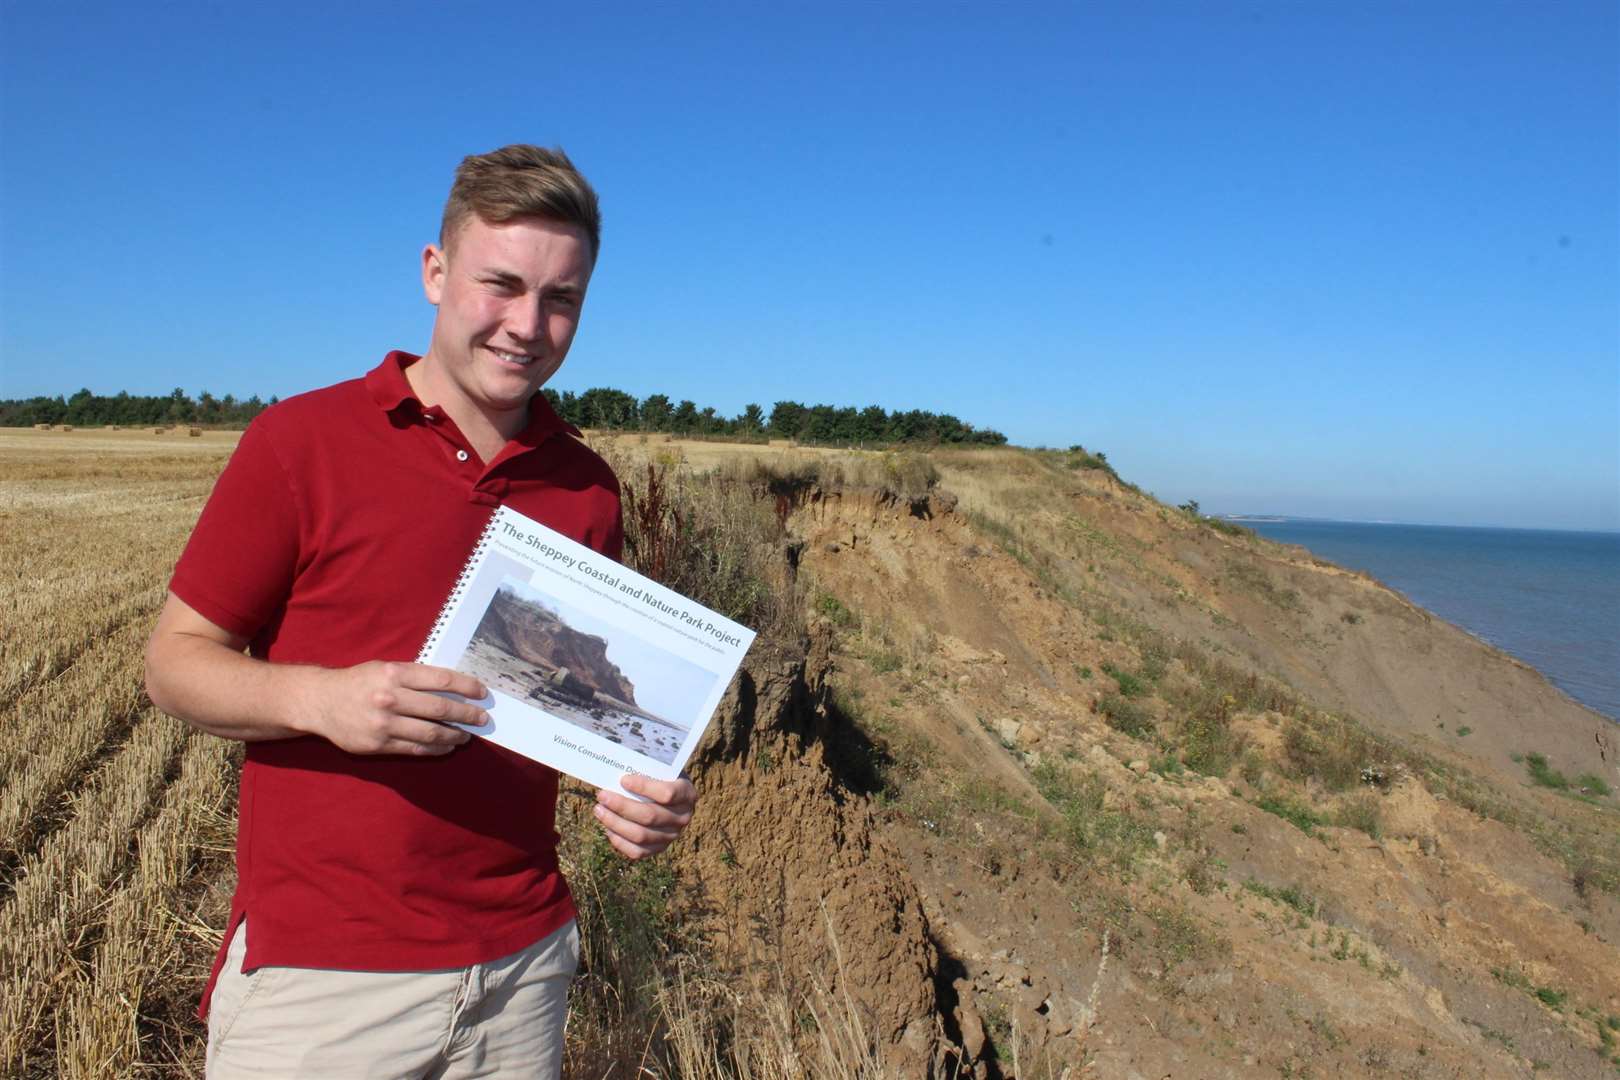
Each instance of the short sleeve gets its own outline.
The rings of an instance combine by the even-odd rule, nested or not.
[[[298,564],[300,529],[296,494],[262,417],[247,429],[219,479],[178,562],[169,587],[175,595],[214,624],[234,634],[251,639],[284,608]]]

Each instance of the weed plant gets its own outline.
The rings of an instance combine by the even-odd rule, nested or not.
[[[1570,786],[1569,780],[1559,771],[1551,767],[1546,757],[1540,753],[1532,752],[1525,756],[1525,763],[1531,779],[1535,785],[1557,790],[1567,790]]]
[[[1067,768],[1049,761],[1041,761],[1033,776],[1038,791],[1059,814],[1061,822],[1056,835],[1071,852],[1091,860],[1100,860],[1121,870],[1129,870],[1137,858],[1153,844],[1151,827],[1128,814],[1105,806],[1106,784],[1095,774],[1077,775]]]
[[[880,674],[886,674],[895,672],[901,669],[904,661],[900,654],[892,648],[879,646],[869,650],[866,655],[867,661],[874,672]]]
[[[1601,777],[1593,773],[1586,773],[1577,777],[1574,783],[1577,788],[1591,795],[1601,798],[1606,798],[1612,794],[1612,790],[1609,784]]]
[[[1375,840],[1382,838],[1381,808],[1378,794],[1369,793],[1347,799],[1341,803],[1332,816],[1333,824],[1343,827],[1357,829]]]
[[[702,944],[686,936],[672,914],[674,875],[662,858],[630,864],[617,856],[585,818],[585,798],[565,803],[565,816],[576,819],[563,832],[562,860],[580,914],[582,966],[570,989],[570,1010],[564,1074],[579,1077],[640,1077],[661,1080],[880,1080],[890,1074],[855,1001],[818,985],[790,986],[785,978],[721,971],[704,956]],[[840,943],[830,940],[835,956]]]
[[[821,590],[816,593],[813,602],[813,610],[835,626],[847,629],[855,624],[856,618],[852,611],[832,593]]]
[[[1246,739],[1234,730],[1231,722],[1236,700],[1230,695],[1225,695],[1213,702],[1206,696],[1199,701],[1195,711],[1185,714],[1179,726],[1178,739],[1184,763],[1193,770],[1207,776],[1224,777],[1242,757],[1247,745]]]
[[[1148,685],[1143,678],[1117,668],[1109,663],[1104,663],[1101,669],[1116,682],[1120,694],[1126,697],[1139,697],[1148,692]]]
[[[1285,905],[1307,918],[1316,919],[1320,908],[1320,902],[1297,883],[1282,887],[1270,886],[1255,879],[1248,879],[1243,886],[1245,890],[1268,899]]]
[[[844,770],[858,787],[864,787],[874,792],[881,805],[898,806],[914,791],[913,786],[927,775],[939,780],[940,758],[938,748],[932,740],[881,714],[869,716],[845,693],[834,687],[832,706],[868,736],[865,741],[845,740]]]
[[[1108,726],[1122,733],[1138,739],[1150,739],[1155,733],[1154,723],[1149,713],[1141,705],[1118,693],[1108,693],[1097,702],[1097,711],[1103,715]]]
[[[1349,790],[1361,782],[1363,769],[1371,762],[1379,760],[1385,747],[1374,741],[1364,730],[1340,717],[1328,714],[1301,712],[1289,719],[1285,727],[1283,743],[1286,771],[1296,779],[1316,779],[1333,791]]]
[[[1315,836],[1315,829],[1322,825],[1327,824],[1327,820],[1305,804],[1286,794],[1273,792],[1264,795],[1254,803],[1258,808],[1281,818],[1311,836]]]

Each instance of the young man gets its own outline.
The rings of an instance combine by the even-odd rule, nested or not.
[[[567,986],[578,960],[573,905],[556,866],[555,772],[445,723],[482,724],[479,708],[433,691],[479,700],[483,685],[454,671],[411,663],[494,507],[504,503],[615,559],[622,545],[617,480],[537,392],[567,357],[597,254],[600,221],[594,192],[562,153],[518,145],[463,160],[446,206],[439,241],[422,252],[423,289],[439,310],[425,356],[393,352],[364,377],[289,399],[266,411],[243,436],[182,555],[147,651],[147,689],[157,706],[207,732],[247,742],[240,792],[237,884],[224,944],[204,996],[210,1076],[553,1076],[559,1072]],[[623,785],[646,803],[599,791],[594,811],[615,849],[632,859],[662,851],[688,822],[696,799],[691,784],[628,776]]]

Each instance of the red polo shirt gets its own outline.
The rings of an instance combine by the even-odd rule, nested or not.
[[[265,661],[343,667],[375,659],[413,661],[495,506],[505,503],[613,559],[623,545],[617,484],[611,471],[537,394],[527,428],[485,465],[440,407],[422,408],[403,374],[416,357],[395,351],[365,377],[279,402],[250,425],[215,488],[172,577],[172,592],[216,625],[250,639],[250,654]],[[535,942],[573,917],[573,905],[556,863],[556,772],[477,737],[443,758],[354,755],[312,736],[248,743],[241,777],[236,887],[226,942],[242,917],[252,920],[244,971],[265,965],[396,971],[457,967],[498,958]]]

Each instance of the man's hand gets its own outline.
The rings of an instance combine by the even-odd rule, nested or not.
[[[690,821],[695,808],[696,790],[685,776],[669,782],[633,774],[624,776],[621,784],[625,789],[650,801],[640,802],[602,788],[597,791],[595,813],[613,847],[621,854],[632,860],[645,858],[664,850]]]
[[[170,593],[146,649],[146,683],[151,700],[164,711],[214,735],[248,742],[315,734],[354,754],[444,755],[472,737],[449,722],[481,726],[488,718],[476,705],[441,697],[435,690],[481,700],[487,691],[478,680],[448,669],[410,663],[374,661],[343,669],[269,663],[243,655],[246,639],[215,624]]]
[[[344,669],[316,669],[305,690],[311,732],[323,736],[342,749],[357,754],[443,755],[468,741],[472,735],[448,724],[483,725],[488,715],[478,706],[440,696],[441,691],[476,700],[485,697],[484,685],[472,677],[446,668],[410,663],[375,661]]]

